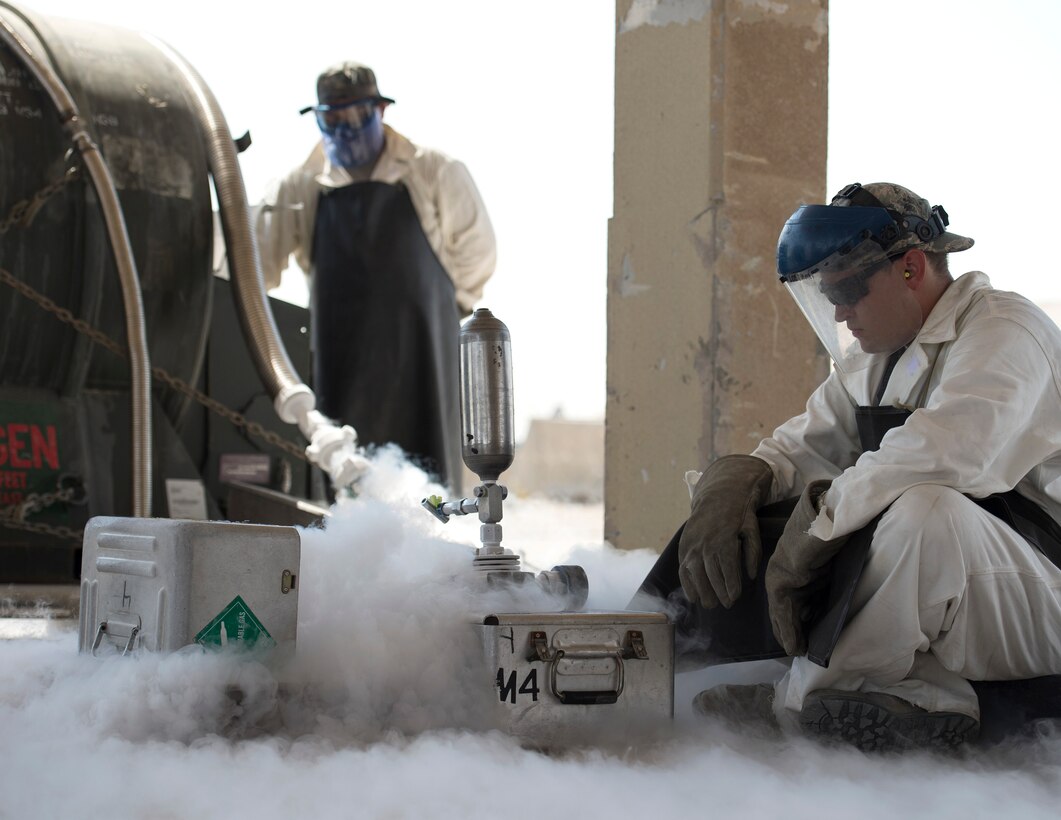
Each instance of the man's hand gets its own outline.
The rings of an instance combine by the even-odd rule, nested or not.
[[[742,593],[742,569],[751,579],[757,576],[762,552],[756,511],[769,495],[773,480],[772,470],[766,462],[754,456],[730,455],[718,459],[703,473],[694,490],[690,515],[679,542],[679,576],[683,590],[690,601],[711,609],[719,605],[730,608]]]
[[[829,563],[850,537],[845,535],[826,542],[807,533],[819,513],[819,501],[832,483],[826,479],[808,483],[786,525],[767,567],[765,578],[772,627],[775,637],[789,656],[805,655],[807,647],[804,623],[808,615],[807,608],[815,589],[812,585],[829,570]]]

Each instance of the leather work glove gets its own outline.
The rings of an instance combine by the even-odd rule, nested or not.
[[[764,460],[749,455],[729,455],[718,459],[706,469],[694,489],[690,514],[679,542],[679,576],[683,590],[690,601],[711,609],[719,605],[730,608],[742,593],[742,568],[752,580],[757,576],[762,553],[756,510],[768,496],[773,482],[773,471]]]
[[[849,534],[826,542],[807,533],[818,515],[821,499],[831,484],[831,480],[817,480],[807,485],[785,527],[767,567],[765,579],[771,623],[774,635],[789,656],[805,655],[807,648],[807,642],[804,625],[809,615],[809,603],[821,587],[814,583],[821,580],[829,570],[829,563],[849,539]]]

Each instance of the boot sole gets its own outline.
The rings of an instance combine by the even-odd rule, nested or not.
[[[882,751],[924,748],[950,750],[974,738],[978,734],[979,723],[971,717],[960,713],[919,711],[906,713],[900,713],[866,699],[858,693],[838,693],[809,698],[800,713],[800,724],[805,732],[852,745],[863,751]]]

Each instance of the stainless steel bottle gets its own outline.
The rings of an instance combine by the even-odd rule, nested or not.
[[[483,481],[495,481],[512,463],[515,449],[511,349],[510,333],[506,325],[494,316],[489,309],[479,308],[462,326],[459,339],[460,351],[462,454],[466,466]]]

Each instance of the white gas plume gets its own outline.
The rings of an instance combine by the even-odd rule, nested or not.
[[[688,704],[697,690],[717,682],[770,679],[782,671],[780,663],[734,666],[677,675],[675,719],[663,734],[627,737],[624,743],[540,753],[483,724],[493,684],[468,625],[479,613],[527,604],[527,599],[481,598],[460,580],[473,555],[479,528],[474,515],[441,524],[418,505],[423,496],[439,491],[417,470],[386,451],[378,457],[374,481],[359,498],[337,504],[325,529],[303,530],[298,652],[289,660],[200,651],[95,658],[77,653],[75,631],[60,624],[11,625],[0,645],[0,809],[1,818],[113,817],[118,818],[457,818],[538,817],[557,813],[591,819],[630,816],[943,817],[1054,817],[1061,792],[1061,735],[1054,724],[1041,724],[1031,737],[946,757],[925,754],[867,755],[756,727],[694,716]],[[523,568],[534,572],[558,564],[581,564],[589,575],[591,609],[621,610],[656,558],[649,552],[622,553],[601,542],[602,508],[512,497],[505,505],[504,543],[523,556]]]

